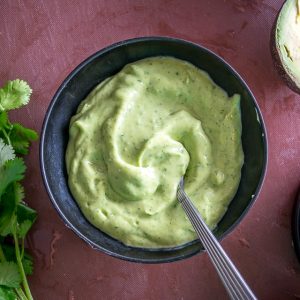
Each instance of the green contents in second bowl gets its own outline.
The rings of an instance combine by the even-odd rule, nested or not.
[[[241,137],[240,95],[235,95],[231,97],[211,80],[208,74],[187,62],[169,57],[152,57],[126,65],[119,73],[99,84],[80,105],[76,115],[72,117],[70,124],[70,137],[67,149],[66,159],[70,190],[87,219],[102,231],[130,246],[156,248],[177,246],[196,239],[196,235],[181,206],[176,198],[176,189],[181,177],[185,176],[185,189],[210,228],[214,228],[222,217],[235,194],[240,180],[243,157]]]

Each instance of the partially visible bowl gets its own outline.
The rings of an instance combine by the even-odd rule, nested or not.
[[[212,79],[230,95],[237,93],[241,94],[242,136],[242,141],[245,158],[241,179],[238,190],[227,211],[215,231],[215,235],[220,239],[224,237],[237,226],[256,199],[261,187],[265,173],[267,161],[267,146],[265,126],[260,111],[253,95],[243,80],[229,64],[212,52],[200,46],[187,41],[166,37],[143,37],[119,42],[96,53],[77,66],[61,85],[52,100],[46,114],[43,126],[40,145],[40,161],[42,174],[47,191],[54,206],[67,226],[94,248],[116,257],[131,261],[147,263],[158,263],[174,261],[189,257],[203,250],[202,244],[196,241],[177,248],[161,249],[147,249],[128,247],[97,229],[86,220],[72,196],[68,187],[65,160],[65,152],[68,140],[68,130],[70,118],[75,114],[79,104],[95,86],[106,78],[115,74],[127,64],[143,58],[160,55],[171,56],[188,61],[209,73]]]

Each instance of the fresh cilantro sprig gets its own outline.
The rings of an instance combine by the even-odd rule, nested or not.
[[[16,155],[24,155],[28,153],[30,143],[39,137],[35,131],[25,127],[18,123],[10,123],[8,115],[8,111],[21,107],[29,102],[32,91],[28,84],[22,80],[17,79],[12,81],[8,81],[4,87],[0,89],[0,299],[8,300],[13,299],[29,300],[33,299],[29,287],[26,276],[31,274],[33,269],[33,264],[31,256],[25,251],[24,242],[27,234],[36,219],[37,215],[36,211],[27,206],[23,201],[24,197],[24,190],[20,182],[23,179],[26,168],[23,158]]]
[[[0,109],[3,111],[7,111],[18,108],[22,106],[27,104],[29,102],[31,93],[32,93],[32,90],[28,84],[28,83],[22,80],[17,79],[12,81],[8,81],[4,87],[0,89]]]

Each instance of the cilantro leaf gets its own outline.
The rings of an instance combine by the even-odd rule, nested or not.
[[[20,238],[24,238],[28,232],[32,225],[32,222],[30,220],[26,220],[20,224],[19,225],[17,231],[18,237]]]
[[[0,138],[0,167],[2,167],[6,161],[11,160],[15,158],[15,155],[14,150],[11,145],[8,145],[4,143],[3,139]]]
[[[0,199],[2,198],[1,197],[8,185],[16,181],[23,179],[25,170],[26,168],[24,162],[22,158],[15,158],[14,160],[10,160],[6,161],[2,167],[0,167]]]
[[[5,261],[0,263],[0,285],[4,285],[4,286],[16,288],[19,287],[19,286],[21,282],[21,277],[19,272],[18,267],[16,263],[12,262]]]
[[[23,238],[31,227],[34,222],[36,218],[36,212],[31,209],[26,207],[24,204],[20,203],[24,196],[24,190],[22,186],[17,182],[16,182],[9,185],[6,189],[4,193],[0,202],[0,212],[1,210],[0,219],[0,235],[5,236],[13,233],[13,229],[16,229],[18,234],[20,238]]]
[[[0,235],[3,237],[5,237],[13,233],[13,229],[15,225],[15,219],[10,219],[11,215],[6,214],[5,217],[1,216],[0,223]]]
[[[16,211],[18,223],[21,223],[25,221],[25,220],[29,220],[32,224],[34,223],[37,217],[37,212],[31,208],[26,205],[22,203],[18,203],[17,207],[17,211]]]
[[[33,260],[32,256],[25,252],[24,251],[24,255],[22,261],[23,266],[25,274],[27,275],[31,275],[33,272]]]
[[[28,154],[29,142],[36,140],[37,140],[38,136],[36,132],[33,130],[26,128],[21,125],[17,123],[13,124],[12,123],[12,128],[10,132],[10,139],[13,147],[17,153],[22,154]]]
[[[14,300],[18,299],[17,295],[13,289],[11,288],[6,287],[4,286],[0,286],[0,299],[3,300]]]
[[[33,259],[31,255],[26,252],[28,251],[24,251],[24,254],[22,260],[23,267],[26,275],[31,275],[33,272]],[[16,261],[15,249],[14,246],[6,244],[3,244],[2,247],[3,251],[5,256],[8,261]],[[1,296],[0,298],[1,300]]]
[[[8,81],[4,87],[0,89],[0,108],[2,111],[6,111],[18,108],[28,103],[31,95],[32,91],[30,87],[25,81],[18,79],[12,81]]]
[[[16,204],[21,202],[24,198],[24,189],[22,185],[20,183],[16,182],[15,185],[15,196]]]
[[[17,220],[19,225],[17,231],[17,233],[20,238],[24,238],[35,221],[37,216],[37,212],[36,211],[21,203],[19,203],[17,207]]]
[[[0,216],[0,235],[5,236],[12,233],[14,228],[16,228],[16,223],[17,219],[14,215],[16,210],[16,206],[17,202],[15,190],[15,183],[11,183],[7,188],[1,199],[0,206],[1,215]]]

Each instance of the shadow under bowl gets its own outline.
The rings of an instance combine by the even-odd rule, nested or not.
[[[148,249],[129,247],[102,232],[89,223],[83,215],[71,194],[68,187],[65,160],[65,153],[69,136],[68,131],[70,119],[76,112],[78,106],[96,85],[108,77],[114,75],[127,64],[150,56],[170,56],[188,61],[209,73],[214,82],[225,90],[230,95],[237,93],[241,95],[242,141],[245,161],[242,170],[241,180],[237,192],[228,209],[214,233],[220,239],[227,235],[240,222],[255,200],[260,190],[265,174],[267,159],[267,146],[265,126],[260,111],[253,95],[243,80],[233,68],[221,58],[212,52],[198,45],[187,41],[166,37],[145,37],[122,41],[97,52],[76,67],[61,85],[52,100],[45,117],[40,142],[40,160],[42,176],[48,193],[53,204],[67,226],[95,249],[100,250],[112,256],[131,261],[146,263],[156,263],[169,262],[187,258],[200,252],[203,248],[199,241],[195,241],[180,247],[165,249]]]

